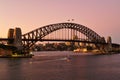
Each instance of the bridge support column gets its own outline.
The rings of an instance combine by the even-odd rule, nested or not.
[[[14,41],[8,41],[8,45],[14,46],[17,47],[17,50],[14,51],[21,52],[23,48],[22,45],[22,36],[21,38],[22,34],[21,29],[20,28],[16,28],[14,29],[9,29],[8,36],[9,39],[14,39]]]
[[[110,36],[107,38],[107,44],[101,44],[100,46],[100,50],[102,53],[106,53],[110,54],[113,49],[112,46],[112,40]]]
[[[110,36],[109,35],[107,39],[108,47],[108,51],[111,52],[112,50],[112,40]]]
[[[17,47],[18,50],[22,50],[22,36],[21,38],[22,34],[21,29],[19,28],[15,28],[14,31],[14,35],[13,33],[14,39],[14,46]]]
[[[13,38],[14,31],[15,30],[10,28],[8,31],[8,39],[13,39],[14,37]],[[15,46],[13,45],[14,41],[8,40],[7,44],[11,46]]]

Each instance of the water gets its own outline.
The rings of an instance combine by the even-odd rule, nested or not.
[[[120,78],[120,56],[119,54],[111,55],[100,55],[98,56],[92,55],[86,56],[88,55],[71,56],[67,54],[72,53],[70,52],[63,52],[67,55],[58,56],[53,56],[54,53],[60,54],[64,53],[62,52],[55,52],[53,53],[46,52],[42,53],[36,53],[37,56],[35,56],[32,58],[26,58],[16,59],[10,58],[12,59],[1,58],[0,61],[0,80],[119,80]],[[51,55],[52,53],[52,57]]]

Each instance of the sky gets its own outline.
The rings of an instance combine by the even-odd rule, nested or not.
[[[100,35],[106,38],[109,36],[113,37],[112,38],[112,42],[115,43],[119,43],[120,45],[120,38],[119,34],[120,28],[120,0],[0,0],[0,37],[3,37],[1,38],[7,37],[9,27],[10,28],[20,27],[22,30],[22,32],[23,34],[33,30],[40,27],[51,24],[58,23],[67,22],[67,20],[72,19],[74,19],[75,20],[70,22],[72,22],[84,25],[91,29]]]

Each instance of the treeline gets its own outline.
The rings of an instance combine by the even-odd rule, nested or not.
[[[12,50],[13,51],[17,49],[16,47],[8,45],[0,44],[0,48],[7,50]]]

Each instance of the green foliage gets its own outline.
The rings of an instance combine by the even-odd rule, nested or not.
[[[7,50],[12,50],[13,51],[17,49],[16,47],[7,45],[1,44],[0,43],[0,48]]]

